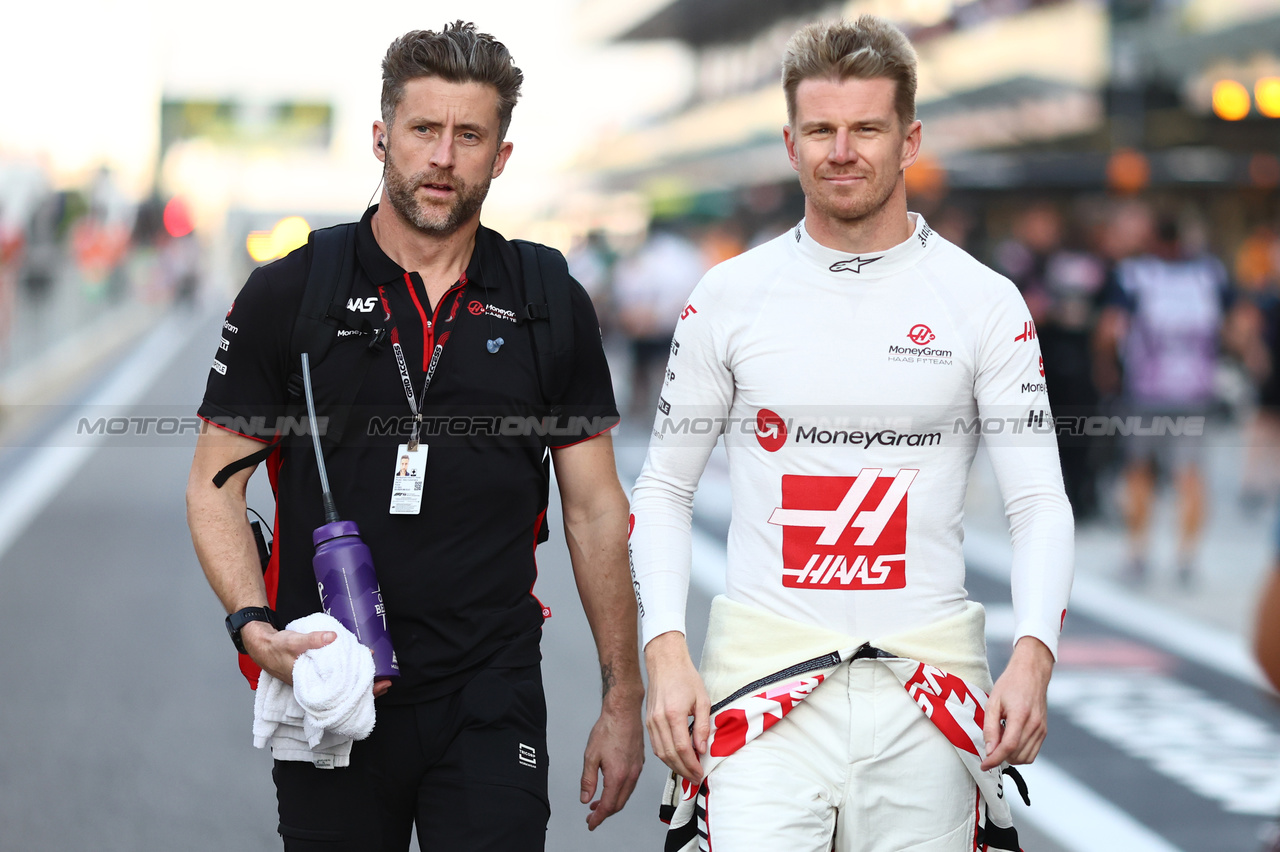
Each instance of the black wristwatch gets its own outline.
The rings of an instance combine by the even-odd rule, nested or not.
[[[267,607],[245,607],[227,616],[225,620],[225,626],[238,652],[242,654],[248,653],[244,645],[240,634],[242,629],[247,623],[255,621],[264,621],[279,629],[274,611]]]

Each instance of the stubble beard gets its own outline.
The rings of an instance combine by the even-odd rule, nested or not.
[[[897,175],[893,175],[892,179],[884,180],[869,179],[863,191],[846,200],[840,197],[839,191],[826,185],[821,176],[815,176],[802,179],[802,189],[808,201],[816,211],[830,219],[848,224],[864,221],[875,217],[885,206],[893,194],[897,184]]]
[[[384,180],[391,205],[400,218],[424,234],[437,237],[449,236],[480,210],[489,190],[491,180],[487,175],[482,182],[470,186],[453,174],[438,169],[428,169],[408,177],[395,166],[388,153],[384,163]],[[416,197],[416,190],[427,183],[439,183],[453,188],[456,196],[447,208],[440,204],[425,204]]]

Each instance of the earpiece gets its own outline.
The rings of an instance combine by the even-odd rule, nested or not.
[[[385,138],[384,136],[380,136],[376,146],[385,153],[386,151],[384,142]]]

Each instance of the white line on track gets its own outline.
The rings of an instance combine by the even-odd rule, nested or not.
[[[1076,572],[1068,611],[1079,612],[1117,629],[1149,641],[1180,656],[1259,688],[1269,689],[1243,638],[1227,631],[1200,623],[1143,599],[1113,581]],[[967,567],[1007,584],[1010,576],[1011,550],[1008,537],[966,529],[964,548]]]
[[[1019,768],[1027,780],[1033,806],[1028,809],[1016,794],[1011,796],[1015,826],[1020,822],[1031,825],[1072,852],[1094,852],[1101,849],[1124,850],[1128,852],[1182,852],[1178,848],[1078,781],[1052,763],[1039,758],[1033,765]],[[1012,784],[1006,784],[1006,790],[1013,790]]]
[[[0,488],[0,560],[32,521],[91,457],[105,436],[101,434],[78,436],[74,445],[45,444],[32,451]],[[60,427],[76,423],[82,415],[91,412],[96,416],[118,416],[135,404],[190,337],[192,331],[204,317],[188,317],[172,313],[165,316],[91,395]]]

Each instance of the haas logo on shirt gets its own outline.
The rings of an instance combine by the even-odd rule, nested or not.
[[[783,527],[783,556],[782,579],[783,587],[840,590],[902,589],[906,584],[907,492],[919,471],[908,469],[882,476],[881,469],[865,468],[855,477],[788,475],[782,476],[782,506],[774,510],[767,522]]]
[[[929,326],[922,324],[915,324],[909,331],[907,337],[918,346],[922,346],[936,339],[936,335],[932,331]]]

